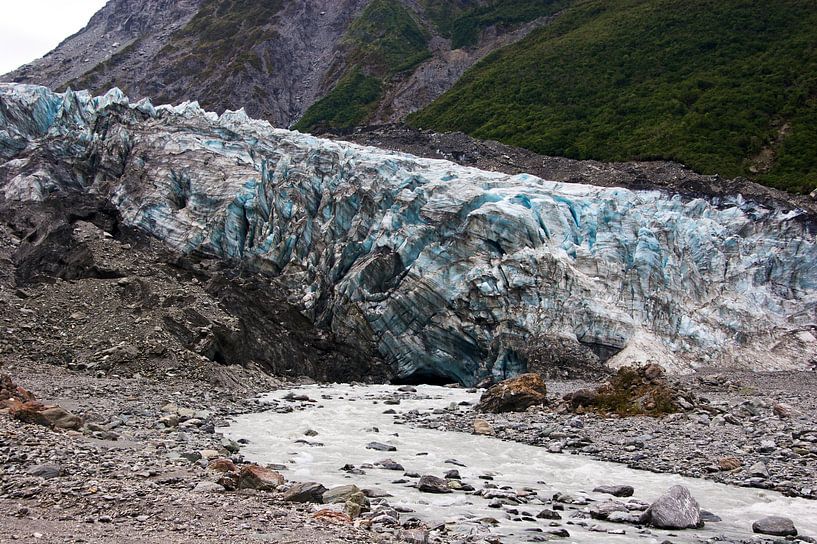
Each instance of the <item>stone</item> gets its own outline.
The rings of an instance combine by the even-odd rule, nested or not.
[[[544,509],[538,513],[536,517],[540,519],[554,520],[558,520],[562,519],[559,513],[549,509]]]
[[[617,523],[632,523],[634,524],[639,522],[640,516],[629,512],[617,511],[613,511],[607,516],[606,521]]]
[[[37,465],[33,466],[27,470],[27,473],[33,476],[40,477],[46,479],[52,479],[60,477],[62,473],[62,468],[57,464],[49,463],[47,464]]]
[[[21,402],[15,399],[9,399],[8,404],[9,414],[14,418],[27,423],[31,423],[56,428],[72,430],[79,430],[83,425],[83,419],[58,406],[45,406],[37,401],[33,401]]]
[[[288,502],[311,503],[323,503],[323,495],[327,490],[322,484],[315,482],[305,482],[292,485],[289,490],[285,492],[283,499]]]
[[[420,492],[441,494],[446,493],[450,493],[453,491],[448,487],[448,483],[444,479],[431,475],[423,475],[418,482],[418,488]]]
[[[204,481],[198,483],[193,490],[194,493],[213,493],[224,492],[225,488],[221,485],[217,483],[208,481]]]
[[[209,449],[205,449],[198,452],[199,457],[208,460],[208,461],[214,459],[218,458],[222,455],[216,450]]]
[[[48,425],[55,428],[77,430],[83,426],[83,419],[58,406],[54,406],[52,407],[48,407],[40,412],[40,416],[45,419]]]
[[[236,466],[230,459],[223,458],[219,458],[211,461],[208,465],[208,470],[218,473],[230,472],[234,472],[238,470]]]
[[[351,496],[357,493],[361,493],[361,490],[355,484],[351,484],[347,485],[332,488],[323,493],[322,500],[324,504],[328,504],[345,503],[349,500]]]
[[[782,419],[788,418],[792,417],[795,413],[794,409],[791,405],[784,403],[778,403],[773,406],[773,414]]]
[[[566,403],[565,407],[577,413],[597,412],[604,414],[632,415],[645,414],[660,416],[695,407],[688,399],[694,399],[693,394],[680,391],[666,380],[664,369],[657,364],[651,363],[645,366],[621,366],[614,375],[594,390],[580,389],[563,397]]]
[[[231,453],[238,453],[240,450],[240,445],[232,440],[227,438],[223,438],[221,442],[222,447],[226,450]]]
[[[698,528],[702,527],[701,513],[699,505],[685,486],[677,485],[670,488],[667,493],[654,502],[640,517],[640,522],[662,529],[679,529]]]
[[[594,492],[602,493],[612,495],[618,497],[631,497],[634,493],[634,489],[632,486],[624,485],[610,485],[606,486],[599,486],[593,489]]]
[[[239,473],[238,486],[239,489],[253,489],[261,491],[272,491],[285,482],[284,477],[278,472],[253,464],[242,467]]]
[[[385,444],[378,442],[371,442],[367,444],[366,449],[370,449],[378,451],[391,452],[397,451],[396,447],[392,445]]]
[[[493,428],[489,422],[485,420],[477,417],[474,421],[474,433],[480,435],[485,435],[492,436],[496,433]]]
[[[590,407],[595,403],[597,396],[596,392],[594,390],[587,388],[580,388],[572,393],[569,398],[571,409],[575,411],[580,408],[585,407]]]
[[[390,459],[384,459],[373,464],[376,466],[382,468],[386,470],[401,471],[405,470],[402,464],[396,462]]]
[[[428,544],[429,540],[429,533],[426,529],[420,528],[413,529],[404,529],[399,532],[399,540],[408,544]]]
[[[478,411],[498,413],[523,411],[532,406],[543,405],[547,403],[547,393],[546,386],[540,375],[535,373],[529,373],[505,380],[489,388],[482,396],[477,406]]]
[[[770,453],[774,451],[777,447],[776,442],[770,439],[765,439],[760,441],[759,447],[757,448],[759,452],[764,453]]]
[[[754,533],[776,536],[797,536],[798,532],[792,520],[788,518],[776,516],[768,516],[756,521],[752,525],[752,529]]]
[[[735,457],[731,456],[726,456],[718,459],[718,468],[722,471],[731,471],[739,469],[743,464],[741,460]]]
[[[370,511],[370,502],[365,493],[361,491],[356,492],[351,494],[344,504],[344,511],[353,519],[360,516],[364,512]]]
[[[628,512],[627,508],[624,504],[617,501],[611,501],[604,501],[593,504],[590,508],[590,514],[591,518],[596,519],[603,520],[607,519],[610,514],[614,512]]]
[[[769,478],[770,475],[767,466],[761,460],[751,466],[748,470],[749,475],[751,476],[763,478]]]

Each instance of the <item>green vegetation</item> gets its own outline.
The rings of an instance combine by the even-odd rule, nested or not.
[[[410,69],[431,56],[428,46],[428,37],[407,9],[395,0],[374,0],[364,10],[358,18],[351,25],[347,33],[347,41],[353,46],[353,53],[350,58],[350,62],[384,74],[391,74]]]
[[[657,417],[677,412],[678,408],[674,401],[676,394],[663,379],[651,380],[645,378],[643,369],[626,366],[620,368],[612,378],[593,392],[585,409],[594,411],[603,414],[615,414],[621,416],[648,415]]]
[[[428,46],[428,37],[410,12],[396,0],[373,0],[350,26],[345,39],[351,50],[349,57],[350,68],[330,93],[309,108],[302,118],[294,127],[299,130],[310,131],[325,129],[346,129],[365,122],[376,109],[382,96],[385,82],[396,74],[411,70],[431,56]]]
[[[427,18],[435,25],[442,36],[452,39],[452,49],[476,45],[483,30],[491,26],[508,27],[530,22],[540,17],[552,15],[570,3],[570,0],[519,0],[511,2],[504,0],[492,0],[488,2],[477,2],[473,0],[424,0],[422,4]]]
[[[521,0],[513,2],[499,1],[493,2],[486,6],[475,8],[466,12],[451,22],[449,31],[453,49],[477,44],[480,34],[485,28],[492,26],[510,26],[517,25],[532,21],[540,17],[552,15],[570,3],[568,0]]]
[[[356,69],[344,76],[332,92],[309,108],[301,120],[293,127],[297,130],[306,131],[313,131],[327,128],[342,129],[350,128],[360,124],[368,118],[377,106],[382,95],[382,85],[380,80],[374,77],[363,74],[360,70]]]
[[[413,125],[438,130],[463,130],[475,136],[495,139],[546,154],[606,160],[658,159],[678,160],[701,172],[734,176],[743,175],[786,190],[805,192],[817,187],[817,31],[817,4],[810,0],[780,0],[776,2],[748,2],[740,0],[576,0],[552,23],[518,43],[494,53],[470,70],[451,91],[409,120]],[[461,22],[460,41],[474,35],[467,24]],[[521,5],[529,2],[496,4]]]

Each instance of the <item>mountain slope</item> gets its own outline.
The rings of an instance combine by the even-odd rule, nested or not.
[[[410,120],[416,125],[440,131],[461,130],[477,137],[495,139],[545,154],[605,160],[676,159],[704,173],[751,177],[773,186],[806,193],[817,186],[817,33],[817,3],[801,0],[762,3],[736,0],[579,0],[563,11],[557,20],[516,44],[491,55],[462,78],[450,92]]]
[[[265,118],[279,126],[289,126],[303,117],[300,128],[343,128],[371,122],[394,121],[428,104],[448,89],[468,67],[495,49],[519,39],[536,27],[545,24],[557,1],[526,0],[522,10],[491,9],[505,4],[504,0],[310,0],[298,3],[281,0],[149,0],[143,4],[132,0],[111,0],[83,30],[67,40],[46,57],[3,77],[5,81],[42,84],[56,90],[68,87],[103,92],[117,85],[133,98],[150,97],[159,103],[198,99],[204,107],[216,111],[245,107],[251,115]],[[452,48],[452,41],[461,41],[453,28],[466,28],[468,49]]]

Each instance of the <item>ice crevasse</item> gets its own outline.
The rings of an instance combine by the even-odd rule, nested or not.
[[[373,347],[401,378],[474,383],[482,378],[601,361],[612,366],[655,361],[678,373],[715,365],[761,370],[807,368],[817,357],[817,254],[812,218],[802,211],[769,208],[739,196],[718,199],[688,198],[659,191],[641,191],[552,182],[528,175],[509,176],[274,128],[265,122],[250,119],[242,112],[205,113],[196,103],[154,107],[147,99],[133,104],[116,88],[100,98],[81,92],[54,93],[42,87],[4,84],[0,86],[0,199],[32,203],[73,191],[96,194],[114,204],[126,224],[155,236],[177,251],[230,260],[279,277],[288,295],[315,323],[354,343]]]

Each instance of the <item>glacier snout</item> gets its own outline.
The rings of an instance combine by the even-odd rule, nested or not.
[[[0,193],[8,201],[26,202],[58,197],[63,190],[99,193],[115,205],[126,223],[161,239],[176,250],[240,262],[278,276],[287,287],[287,296],[321,327],[375,348],[402,378],[454,380],[469,384],[487,376],[501,377],[530,368],[546,372],[565,364],[622,364],[654,361],[680,373],[702,365],[726,365],[757,369],[803,368],[816,357],[817,246],[807,218],[800,213],[762,207],[739,196],[717,202],[643,191],[551,182],[527,175],[511,176],[275,129],[240,112],[205,113],[194,103],[155,107],[145,101],[133,105],[117,91],[95,99],[84,93],[55,94],[38,87],[1,85],[0,98]]]

